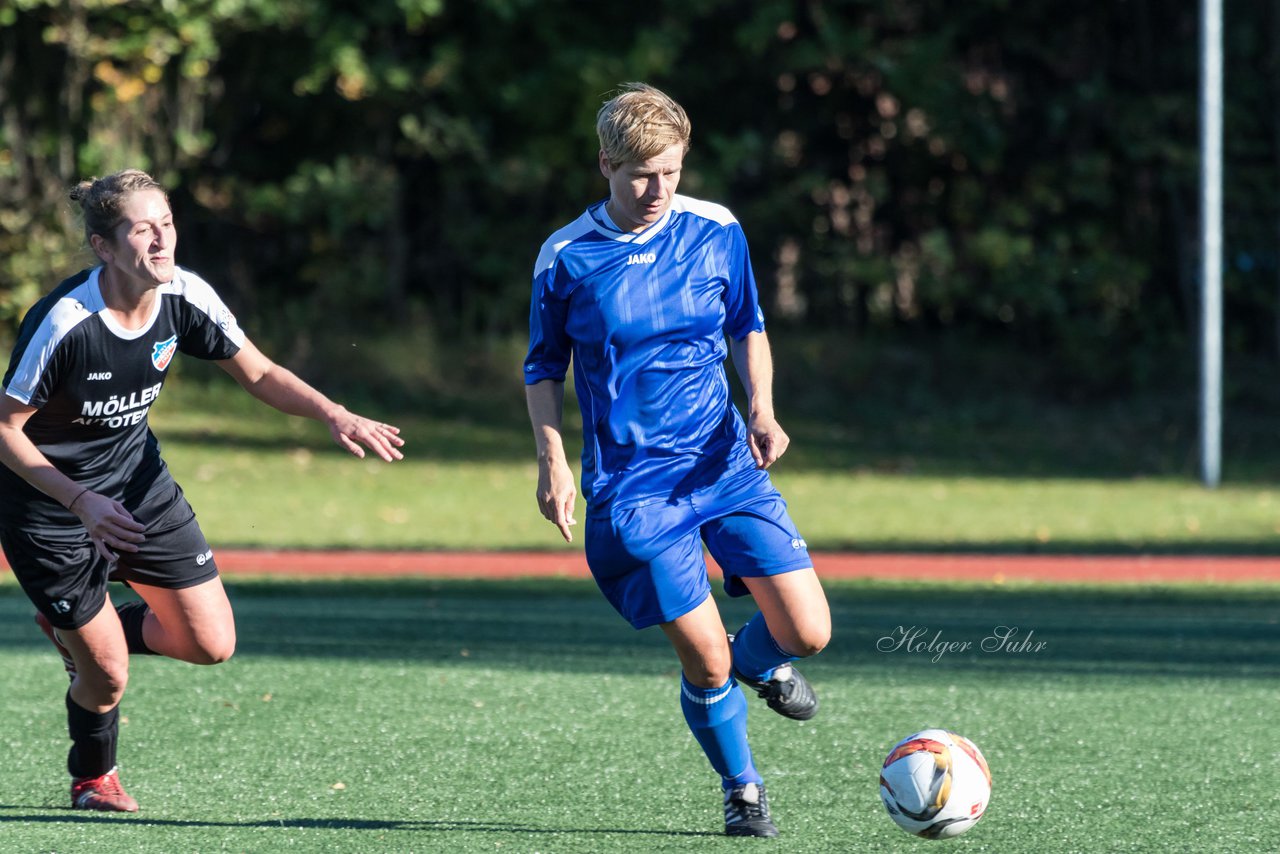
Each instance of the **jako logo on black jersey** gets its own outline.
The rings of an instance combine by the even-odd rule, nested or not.
[[[155,343],[151,354],[151,361],[156,369],[162,371],[166,369],[177,349],[176,340],[176,334],[163,341]]]
[[[642,253],[640,254],[632,254],[628,256],[627,265],[642,264],[653,264],[656,260],[656,253]]]
[[[87,379],[89,381],[95,381],[110,380],[112,377],[112,373],[108,371],[106,372],[92,372],[88,374]]]

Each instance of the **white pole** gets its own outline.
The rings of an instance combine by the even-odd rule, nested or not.
[[[1201,125],[1201,319],[1200,409],[1201,475],[1205,487],[1216,488],[1220,479],[1221,434],[1222,326],[1222,118],[1223,69],[1222,44],[1222,0],[1201,0],[1201,84],[1200,103]]]

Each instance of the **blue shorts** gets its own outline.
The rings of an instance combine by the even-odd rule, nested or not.
[[[813,566],[807,547],[788,514],[786,504],[765,471],[751,470],[684,496],[587,515],[585,535],[586,559],[596,582],[613,607],[637,629],[675,620],[701,604],[711,592],[702,544],[724,571],[725,591],[732,597],[749,593],[741,578],[771,576]]]

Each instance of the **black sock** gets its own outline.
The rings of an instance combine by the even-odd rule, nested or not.
[[[157,654],[146,645],[143,635],[143,622],[149,611],[146,601],[136,600],[115,607],[123,628],[129,654],[154,655]]]
[[[68,691],[66,698],[68,728],[72,744],[68,757],[68,770],[73,778],[99,777],[116,766],[116,751],[119,716],[118,706],[105,713],[101,714],[83,708],[73,700]]]

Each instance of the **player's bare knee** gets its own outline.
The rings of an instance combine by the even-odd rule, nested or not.
[[[104,706],[112,706],[118,704],[123,697],[127,686],[129,676],[127,660],[120,662],[95,662],[90,667],[78,667],[77,680],[83,690],[87,692],[96,704]]]
[[[830,641],[831,629],[829,624],[810,625],[798,626],[784,638],[778,638],[779,645],[787,652],[792,655],[804,658],[815,655],[822,651]]]
[[[803,649],[799,654],[806,657],[818,654],[828,645],[831,637],[831,631],[830,624],[811,627],[802,633]]]
[[[729,681],[730,677],[729,669],[727,665],[723,668],[706,669],[694,674],[684,673],[686,680],[695,687],[705,689],[713,689],[722,687]]]
[[[713,654],[705,656],[698,661],[689,663],[685,668],[685,678],[696,687],[706,689],[720,688],[730,680],[731,658],[727,646],[722,654]]]
[[[219,632],[214,634],[199,634],[189,640],[184,654],[180,656],[182,660],[199,665],[214,665],[222,663],[230,659],[234,653],[236,644],[236,637],[234,632],[226,633]]]
[[[214,665],[222,663],[230,659],[234,655],[236,641],[234,637],[222,638],[215,641],[201,644],[197,654],[198,660],[193,663],[205,665]]]

